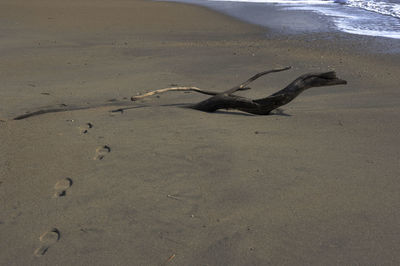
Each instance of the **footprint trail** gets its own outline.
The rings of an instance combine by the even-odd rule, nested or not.
[[[71,178],[67,177],[60,180],[56,183],[54,187],[55,191],[54,197],[61,197],[66,196],[66,192],[68,188],[72,186],[73,182]]]
[[[96,154],[94,158],[92,159],[97,160],[103,160],[106,154],[111,152],[111,147],[107,146],[109,145],[103,145],[105,146],[98,147],[96,150]]]
[[[60,231],[56,228],[51,229],[53,230],[48,231],[41,235],[39,239],[41,243],[41,246],[34,251],[34,254],[38,257],[45,255],[49,248],[57,242],[58,242],[61,236]]]
[[[89,130],[93,128],[94,125],[90,122],[89,122],[84,125],[86,126],[83,126],[79,127],[81,132],[81,134],[85,134],[89,133]]]

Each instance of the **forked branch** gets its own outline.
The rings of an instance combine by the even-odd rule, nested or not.
[[[306,89],[313,87],[328,86],[344,84],[348,83],[344,80],[337,78],[336,73],[331,71],[332,72],[311,73],[302,75],[296,79],[285,88],[265,98],[257,99],[254,100],[240,96],[234,95],[235,92],[248,89],[247,85],[260,77],[270,73],[283,71],[291,68],[286,66],[285,68],[270,70],[258,73],[243,83],[230,89],[220,93],[206,91],[191,87],[168,88],[150,92],[140,96],[132,97],[134,101],[139,98],[143,98],[161,92],[165,92],[175,90],[190,90],[207,94],[214,95],[212,97],[193,105],[190,108],[207,112],[213,112],[219,109],[235,109],[253,114],[262,115],[267,115],[273,110],[290,102]]]
[[[241,84],[230,89],[224,92],[226,94],[232,94],[236,92],[237,91],[246,90],[250,88],[247,88],[247,85],[259,78],[265,75],[272,73],[279,72],[291,69],[291,66],[290,66],[279,69],[275,69],[262,72],[258,73],[250,78],[246,81]]]
[[[131,97],[131,100],[134,101],[150,96],[163,93],[170,91],[193,91],[208,95],[215,95],[219,94],[218,92],[208,91],[200,89],[196,87],[168,87],[170,88],[165,88],[152,91],[149,92],[141,95]]]
[[[276,69],[260,72],[241,84],[223,92],[218,92],[205,90],[194,87],[173,87],[161,89],[149,92],[142,95],[130,97],[134,101],[150,96],[171,91],[192,91],[213,96],[194,105],[189,106],[190,108],[207,112],[213,112],[219,109],[236,109],[245,112],[258,115],[267,115],[273,110],[290,102],[297,97],[300,93],[309,88],[314,87],[338,85],[347,84],[346,80],[338,79],[335,72],[326,72],[303,74],[283,89],[267,97],[253,100],[233,94],[236,92],[250,89],[247,85],[264,75],[271,73],[283,71],[290,69],[289,66],[284,68]],[[47,107],[15,117],[14,120],[19,120],[34,116],[40,115],[48,113],[61,112],[88,109],[107,106],[124,106],[116,111],[121,111],[133,108],[127,101],[117,101],[113,102],[78,106],[68,106],[64,105],[56,107]]]
[[[291,68],[290,66],[278,69],[274,69],[258,73],[247,80],[241,84],[223,92],[217,92],[200,89],[196,87],[172,87],[155,90],[141,95],[131,97],[131,100],[134,101],[158,94],[159,94],[171,91],[193,91],[204,94],[209,95],[227,94],[229,95],[234,93],[237,91],[242,91],[250,89],[247,85],[254,81],[262,76],[272,73],[277,72],[283,71],[287,70]]]

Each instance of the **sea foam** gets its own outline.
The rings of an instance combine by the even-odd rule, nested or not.
[[[210,2],[220,1],[218,2],[239,2],[251,4],[261,4],[279,6],[283,9],[292,10],[304,10],[320,14],[329,18],[334,24],[338,30],[349,33],[354,34],[392,38],[400,39],[400,0],[206,0]]]

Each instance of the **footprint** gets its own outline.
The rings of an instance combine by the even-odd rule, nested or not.
[[[111,148],[107,145],[103,145],[105,146],[98,147],[96,150],[96,154],[94,158],[94,160],[103,160],[106,154],[111,152]]]
[[[47,251],[48,251],[49,247],[59,241],[61,234],[60,236],[60,232],[57,228],[53,228],[52,230],[46,232],[39,237],[40,243],[41,241],[41,246],[34,251],[34,254],[38,257],[44,256]]]
[[[85,134],[89,133],[89,129],[93,128],[94,125],[91,123],[89,122],[87,123],[83,126],[79,127],[81,131],[81,134]]]
[[[73,182],[71,178],[67,177],[60,180],[56,183],[54,187],[55,191],[54,197],[61,197],[66,196],[66,190],[70,187],[72,186]]]

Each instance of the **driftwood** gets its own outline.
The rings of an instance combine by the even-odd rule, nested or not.
[[[41,115],[49,113],[66,112],[71,111],[84,110],[97,108],[104,107],[125,106],[131,106],[130,102],[126,101],[115,101],[103,103],[90,104],[82,105],[71,105],[61,104],[58,106],[51,106],[43,107],[35,111],[28,112],[13,118],[13,120],[21,120],[35,116]]]
[[[345,80],[340,79],[336,77],[336,73],[332,71],[331,72],[311,73],[302,75],[295,80],[283,89],[267,97],[254,100],[240,96],[234,95],[235,92],[251,89],[247,85],[264,75],[275,72],[278,72],[290,69],[290,67],[286,67],[281,69],[276,69],[262,72],[255,75],[243,83],[223,92],[206,91],[195,87],[176,87],[161,89],[137,96],[133,96],[130,100],[134,101],[149,96],[170,91],[193,91],[214,96],[189,107],[198,110],[208,112],[213,112],[219,109],[236,109],[245,112],[258,115],[267,115],[273,110],[290,102],[305,90],[314,87],[329,86],[333,85],[348,84]]]
[[[313,87],[328,86],[348,83],[344,80],[337,78],[335,72],[326,72],[305,74],[299,77],[283,89],[265,98],[257,99],[254,100],[233,94],[239,91],[249,90],[248,85],[255,80],[270,73],[284,71],[290,69],[290,67],[284,67],[286,68],[276,69],[260,72],[241,84],[223,92],[218,92],[205,90],[194,87],[174,87],[161,89],[149,92],[142,95],[130,97],[133,102],[156,94],[164,93],[170,91],[192,91],[213,96],[194,105],[184,106],[190,108],[207,112],[213,112],[219,109],[236,109],[245,112],[258,115],[267,115],[273,110],[288,103],[298,96],[302,92],[307,89]],[[42,108],[38,110],[25,113],[12,119],[19,120],[48,113],[62,112],[97,108],[111,106],[121,106],[123,107],[110,112],[122,112],[128,109],[138,108],[140,106],[132,106],[131,102],[125,100],[121,101],[110,101],[112,102],[94,104],[80,105],[61,105],[56,107],[52,106]]]

